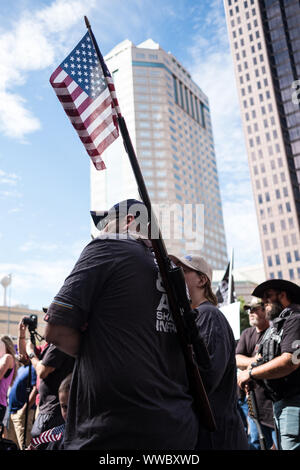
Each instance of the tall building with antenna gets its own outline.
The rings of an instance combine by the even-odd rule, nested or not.
[[[299,92],[297,97],[296,87],[300,87],[300,6],[298,0],[224,0],[225,9],[239,98],[258,222],[266,276],[268,278],[285,278],[299,283],[300,277],[300,124]]]
[[[221,201],[208,98],[194,82],[188,72],[171,53],[166,52],[156,43],[150,39],[136,46],[129,40],[123,41],[105,56],[106,63],[114,79],[118,100],[130,134],[154,208],[160,206],[159,222],[163,230],[163,234],[169,252],[180,254],[200,252],[215,269],[223,269],[228,262]],[[102,210],[110,207],[119,200],[130,198],[139,198],[136,183],[120,137],[102,154],[108,170],[97,172],[91,165],[91,210]],[[170,231],[164,231],[170,216]],[[170,214],[169,208],[177,208]],[[196,236],[196,243],[190,242]]]

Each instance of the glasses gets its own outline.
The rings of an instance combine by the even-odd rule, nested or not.
[[[252,309],[247,309],[246,312],[248,315],[256,313],[258,313],[258,309],[259,309],[263,308],[263,304],[261,307],[259,307]]]

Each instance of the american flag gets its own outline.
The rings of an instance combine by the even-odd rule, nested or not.
[[[34,449],[41,444],[53,442],[58,441],[62,438],[63,434],[64,434],[65,424],[61,425],[46,431],[40,434],[38,437],[32,438],[29,446],[29,450],[33,450]]]
[[[101,54],[99,59],[88,31],[68,56],[53,73],[50,78],[50,82],[72,124],[77,132],[97,170],[101,170],[106,168],[100,155],[119,135],[117,116],[121,116],[116,96],[112,78]]]

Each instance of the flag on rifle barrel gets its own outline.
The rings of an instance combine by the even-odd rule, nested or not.
[[[216,293],[217,298],[219,307],[228,304],[228,298],[229,292],[228,294],[229,286],[229,278],[230,262],[229,262],[225,273],[222,280],[219,284]],[[236,294],[235,295],[234,280],[233,276],[232,274],[231,295],[230,303],[233,303],[237,301]]]
[[[74,49],[53,73],[50,78],[50,82],[72,124],[76,130],[92,161],[98,171],[106,168],[101,156],[103,152],[119,135],[117,116],[121,116],[116,96],[112,78],[102,56],[98,56],[88,31]]]

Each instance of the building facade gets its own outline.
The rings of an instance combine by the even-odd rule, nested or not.
[[[180,255],[187,253],[201,253],[215,269],[224,269],[227,263],[227,253],[220,193],[208,99],[202,91],[193,81],[190,75],[171,53],[166,52],[156,43],[150,39],[137,46],[127,40],[116,46],[104,59],[114,79],[118,100],[130,134],[150,197],[160,225],[169,252]],[[136,183],[120,137],[102,154],[108,170],[97,172],[91,165],[91,209],[99,211],[110,207],[118,201],[129,198],[139,198]],[[92,228],[93,234],[98,233]]]
[[[237,298],[241,297],[246,303],[250,302],[252,298],[252,293],[255,288],[260,284],[266,280],[263,264],[259,265],[245,266],[241,268],[234,268],[232,273],[234,280],[234,287],[235,293]],[[212,283],[212,287],[214,292],[218,289],[219,284],[222,280],[224,275],[224,270],[214,270],[213,273]]]
[[[0,335],[7,335],[11,336],[16,341],[18,334],[18,325],[24,316],[36,315],[38,318],[38,323],[37,332],[43,337],[44,333],[46,323],[43,321],[43,317],[45,314],[41,311],[29,309],[27,306],[0,306]],[[27,337],[29,340],[29,335],[27,330]]]
[[[283,278],[299,283],[300,276],[300,111],[296,88],[299,84],[300,72],[300,8],[298,0],[224,0],[228,30],[234,65],[244,131],[261,241],[266,278]]]

